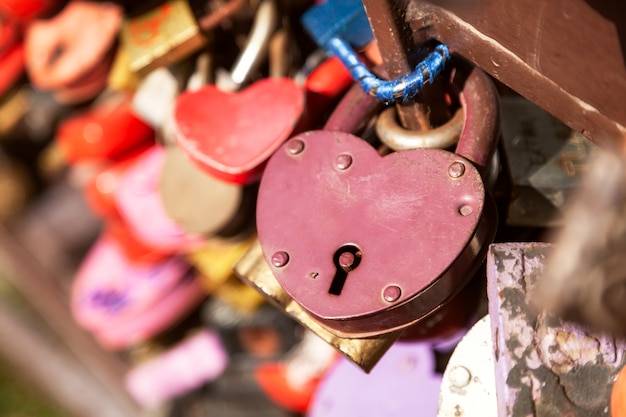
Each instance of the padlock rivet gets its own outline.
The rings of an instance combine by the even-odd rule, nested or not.
[[[465,171],[465,166],[462,162],[456,161],[449,166],[448,173],[451,178],[459,178],[464,175]]]
[[[383,297],[385,301],[389,302],[393,302],[397,301],[400,297],[401,295],[401,288],[395,285],[389,285],[384,289],[383,293]]]
[[[304,149],[305,145],[303,141],[299,139],[294,139],[290,141],[289,141],[287,145],[287,152],[292,155],[296,155],[301,153]]]
[[[463,366],[459,365],[452,368],[449,373],[449,377],[450,381],[454,386],[458,388],[462,388],[468,385],[471,381],[472,376],[469,370]]]
[[[282,251],[279,251],[274,253],[271,260],[273,265],[276,267],[283,267],[287,264],[289,260],[289,256],[286,252]]]
[[[463,216],[467,216],[471,214],[473,210],[471,206],[467,205],[464,205],[459,208],[459,213]]]
[[[336,162],[337,169],[344,170],[350,167],[353,161],[351,156],[347,154],[341,154],[337,157]]]

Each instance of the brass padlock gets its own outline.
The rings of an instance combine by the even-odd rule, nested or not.
[[[130,59],[130,69],[142,76],[158,67],[172,64],[196,52],[206,45],[207,39],[200,29],[191,8],[186,0],[170,0],[143,14],[130,18],[126,18],[122,26],[121,35],[122,46],[126,49]]]
[[[368,119],[371,109],[366,100],[346,97],[327,122],[324,131],[307,132],[291,139],[270,159],[261,182],[257,207],[257,227],[265,261],[255,271],[236,266],[236,271],[309,328],[331,340],[347,341],[350,351],[346,356],[365,369],[371,368],[404,329],[424,321],[442,309],[464,288],[477,270],[495,231],[495,209],[480,176],[486,172],[495,148],[499,131],[497,98],[494,87],[483,73],[473,67],[463,72],[461,64],[450,82],[464,81],[461,95],[466,122],[455,154],[447,151],[426,149],[403,151],[382,158],[364,142],[344,131],[354,132],[362,121]],[[376,340],[377,346],[361,345],[360,340]],[[269,266],[268,277],[260,278],[261,270]],[[298,240],[289,230],[308,237]],[[318,179],[312,183],[298,184],[294,182]],[[381,169],[371,169],[377,163]]]
[[[256,239],[245,254],[235,266],[235,273],[238,277],[263,294],[267,300],[286,313],[295,320],[312,331],[365,371],[369,372],[384,354],[400,336],[403,331],[397,331],[381,335],[363,338],[340,337],[330,331],[313,318],[297,303],[290,297],[277,281],[265,260],[259,243]]]

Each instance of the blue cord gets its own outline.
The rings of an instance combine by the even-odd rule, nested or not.
[[[371,73],[348,44],[340,38],[335,37],[330,39],[326,44],[327,50],[334,55],[346,66],[355,82],[358,82],[364,91],[382,101],[393,104],[399,100],[404,103],[416,96],[426,83],[430,83],[441,72],[450,56],[449,49],[443,43],[436,46],[433,52],[420,63],[413,72],[394,80],[381,80]]]

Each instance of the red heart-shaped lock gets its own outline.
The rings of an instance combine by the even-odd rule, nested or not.
[[[485,191],[481,176],[471,163],[459,155],[444,150],[418,149],[394,153],[382,157],[363,140],[344,132],[312,131],[293,137],[270,159],[265,169],[259,192],[257,214],[258,235],[265,257],[278,281],[296,301],[328,327],[342,334],[363,336],[382,333],[407,326],[435,310],[461,289],[468,279],[489,234],[483,214],[485,206]]]
[[[242,184],[256,180],[264,162],[291,134],[302,113],[304,96],[302,88],[289,78],[271,78],[258,81],[240,93],[226,93],[211,85],[194,92],[187,92],[181,95],[176,102],[174,116],[175,120],[176,140],[189,157],[210,174],[227,181]]]

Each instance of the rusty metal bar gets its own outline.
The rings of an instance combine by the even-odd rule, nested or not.
[[[397,1],[393,0],[363,0],[364,7],[368,15],[374,36],[377,40],[385,69],[389,78],[393,79],[407,74],[414,70],[418,62],[414,52],[422,44],[430,40],[425,38],[420,42],[415,42],[410,29],[404,18],[408,0]],[[450,118],[450,114],[444,100],[442,85],[440,80],[436,80],[431,84],[426,85],[416,98],[415,103],[404,105],[398,104],[396,108],[401,124],[406,128],[412,130],[428,130],[433,125],[440,125]]]
[[[426,36],[441,41],[497,79],[553,115],[567,125],[598,144],[622,147],[626,128],[626,63],[624,59],[626,48],[626,2],[610,0],[478,0],[469,2],[460,0],[413,0],[402,4],[407,8],[398,11],[409,23],[417,43]]]

